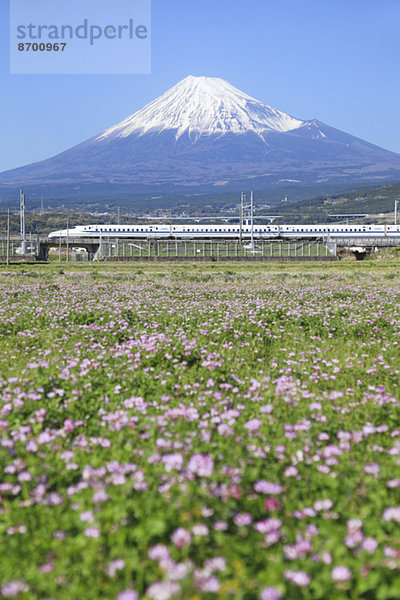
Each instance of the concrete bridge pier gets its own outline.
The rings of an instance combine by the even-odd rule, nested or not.
[[[41,243],[40,240],[36,248],[36,254],[35,256],[36,260],[41,261],[47,262],[48,260],[49,248],[47,244]]]

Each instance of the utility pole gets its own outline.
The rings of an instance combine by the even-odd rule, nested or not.
[[[254,193],[255,192],[251,191],[251,200],[250,204],[251,216],[250,214],[251,220],[251,246],[253,251],[254,249]]]
[[[10,261],[10,209],[8,209],[7,222],[7,247],[6,264],[9,265]]]
[[[41,205],[40,214],[43,215],[44,213],[44,204],[43,195],[41,198]]]
[[[67,219],[67,234],[66,251],[66,262],[69,263],[69,222]]]
[[[22,255],[26,255],[26,243],[25,220],[25,198],[23,190],[21,188],[20,193],[20,229],[21,237],[22,241],[21,248]]]
[[[117,212],[117,223],[119,226],[120,222],[120,208],[118,205]]]
[[[397,212],[399,200],[395,200],[395,204],[394,217],[394,224],[397,225]]]
[[[242,191],[241,195],[240,214],[239,232],[239,236],[240,244],[242,241],[242,236],[243,220],[244,200],[244,194]]]

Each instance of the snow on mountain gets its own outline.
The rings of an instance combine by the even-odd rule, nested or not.
[[[266,131],[287,132],[301,127],[304,122],[260,102],[220,78],[188,76],[164,94],[140,110],[118,124],[108,129],[99,136],[98,141],[110,138],[124,138],[134,134],[143,135],[150,131],[174,130],[176,139],[187,133],[192,141],[202,135],[224,134],[229,132],[238,134],[252,132],[260,135]]]

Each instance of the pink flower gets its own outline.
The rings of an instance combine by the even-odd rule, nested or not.
[[[92,499],[94,503],[99,503],[106,502],[109,498],[109,497],[105,490],[101,489],[94,493],[94,494]]]
[[[173,454],[167,454],[163,457],[162,462],[164,463],[166,472],[169,472],[173,470],[181,470],[183,466],[184,460],[181,454],[177,453]]]
[[[172,535],[171,538],[172,543],[178,548],[189,545],[191,542],[191,534],[183,528],[177,528]]]
[[[385,557],[389,558],[393,558],[397,559],[400,558],[400,554],[399,550],[396,549],[389,546],[385,546],[384,549],[384,553]]]
[[[26,450],[29,452],[36,452],[38,449],[38,447],[34,440],[30,440],[26,445]]]
[[[273,411],[273,406],[269,404],[267,404],[260,407],[260,413],[265,414],[271,414]]]
[[[38,572],[46,574],[44,573],[47,573],[52,572],[54,569],[54,564],[51,560],[50,562],[43,564],[42,565],[38,567]]]
[[[246,513],[239,513],[234,516],[234,522],[236,526],[241,527],[250,525],[252,521],[252,517],[250,514]]]
[[[281,503],[275,498],[271,497],[270,497],[265,500],[265,508],[267,512],[269,512],[277,510],[281,510],[283,507]]]
[[[127,589],[122,591],[117,595],[116,600],[138,600],[139,598],[138,594],[133,590],[129,589]]]
[[[295,585],[299,586],[300,587],[304,587],[309,585],[311,580],[309,575],[306,573],[302,571],[286,570],[284,573],[284,577],[289,581]]]
[[[64,420],[64,430],[68,432],[71,431],[72,431],[75,429],[75,425],[73,420],[71,419],[68,419]]]
[[[226,531],[228,528],[228,524],[224,521],[219,520],[214,523],[214,529],[217,531]]]
[[[206,560],[204,564],[205,568],[210,571],[212,572],[217,571],[225,571],[227,567],[226,559],[223,557],[214,557],[214,558]]]
[[[373,475],[374,477],[378,477],[380,473],[380,469],[381,471],[379,464],[375,463],[370,463],[372,464],[369,464],[364,467],[364,471],[365,473]]]
[[[99,528],[95,527],[89,527],[84,530],[84,534],[86,537],[93,538],[99,538],[100,536],[100,532]]]
[[[169,550],[166,545],[160,544],[158,544],[149,549],[148,554],[149,558],[153,560],[162,561],[169,560],[170,558],[170,554]]]
[[[212,458],[208,455],[198,453],[193,455],[192,455],[187,466],[187,470],[191,473],[198,476],[203,477],[208,477],[212,475],[214,468],[214,462]]]
[[[264,480],[259,480],[261,481],[257,481],[254,485],[254,490],[258,493],[266,494],[271,495],[276,495],[281,493],[283,488],[278,484],[269,482]]]
[[[355,532],[361,529],[362,527],[362,521],[359,519],[349,519],[351,520],[347,521],[347,527],[350,533],[351,532]]]
[[[211,576],[203,571],[199,570],[194,572],[194,578],[198,589],[205,593],[217,593],[220,589],[220,582],[216,576]]]
[[[13,597],[26,592],[29,590],[29,586],[25,583],[21,581],[11,581],[1,586],[1,594],[5,597]]]
[[[274,518],[270,518],[263,521],[261,521],[255,524],[254,528],[259,532],[265,534],[280,529],[282,523],[280,519]]]
[[[250,432],[255,432],[259,430],[262,424],[262,421],[259,419],[252,419],[245,423],[244,428]]]
[[[398,523],[400,523],[400,507],[389,507],[383,511],[383,520],[387,522],[394,521]]]
[[[333,580],[338,582],[350,580],[352,577],[351,571],[345,566],[335,566],[331,572],[331,576]]]
[[[285,477],[295,477],[298,475],[298,471],[296,467],[292,466],[290,466],[286,468],[284,472]]]
[[[95,519],[92,511],[85,511],[80,514],[80,518],[81,522],[92,523],[96,520]]]
[[[175,596],[180,593],[181,589],[178,583],[172,582],[157,582],[147,587],[146,595],[153,600],[169,600]]]
[[[333,507],[333,502],[329,499],[323,499],[325,500],[320,500],[315,502],[314,505],[314,509],[317,511],[322,511],[329,510]]]
[[[341,448],[335,445],[328,445],[323,449],[322,454],[322,458],[326,459],[332,457],[339,456],[343,453],[342,452]]]
[[[274,587],[270,587],[270,586],[263,589],[260,594],[260,600],[279,600],[283,599],[281,593]]]
[[[353,531],[349,532],[349,534],[344,540],[345,545],[349,548],[354,548],[358,546],[363,540],[363,535],[361,531],[357,530],[358,531]]]
[[[114,577],[117,572],[125,568],[125,561],[121,559],[115,559],[109,564],[107,568],[107,572],[110,577]]]
[[[200,524],[202,523],[198,524],[195,524],[192,528],[192,534],[196,536],[207,536],[209,533],[209,531],[208,527],[204,524]]]
[[[361,546],[363,550],[364,550],[371,554],[376,550],[378,546],[378,541],[374,538],[370,537],[364,539]]]

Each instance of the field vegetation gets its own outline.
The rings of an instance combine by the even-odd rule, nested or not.
[[[400,598],[400,319],[400,273],[398,260],[299,265],[147,265],[17,266],[0,268],[0,540],[0,595],[29,600],[214,600],[395,600]]]

